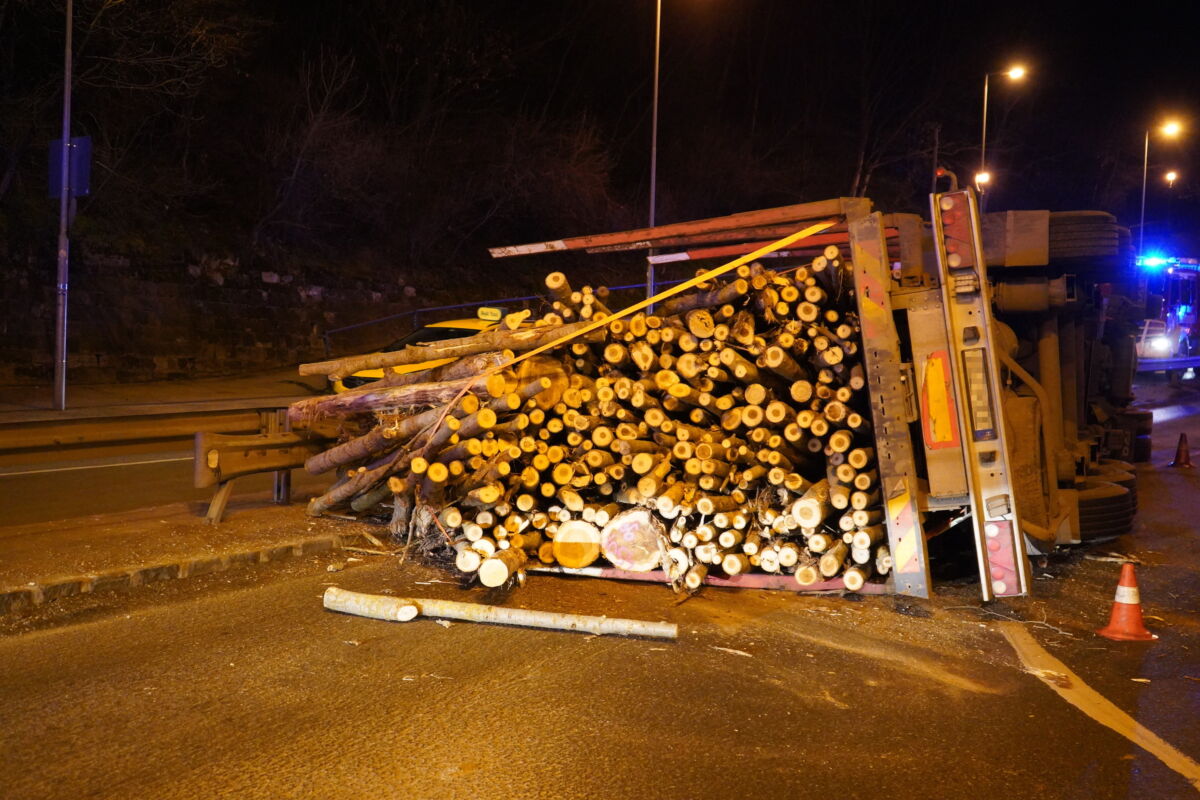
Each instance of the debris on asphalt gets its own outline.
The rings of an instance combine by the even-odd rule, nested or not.
[[[1140,565],[1144,563],[1135,556],[1109,552],[1101,555],[1097,554],[1086,554],[1082,557],[1087,560],[1122,563],[1128,562]]]
[[[740,656],[753,658],[753,655],[747,652],[741,650],[719,646],[711,645],[712,648],[716,650]]]

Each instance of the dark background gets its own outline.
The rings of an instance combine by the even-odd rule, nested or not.
[[[546,259],[496,265],[485,247],[641,226],[647,213],[654,0],[487,1],[81,0],[76,3],[74,134],[94,137],[93,194],[81,200],[74,235],[77,250],[172,260],[199,252],[232,254],[245,268],[306,264],[332,282],[396,274],[437,287],[440,300],[518,293],[552,266]],[[1195,7],[1189,3],[1126,3],[1118,14],[1096,4],[739,0],[664,0],[657,220],[665,222],[850,194],[867,195],[886,211],[925,211],[935,157],[966,180],[978,169],[982,76],[1020,60],[1031,72],[1020,85],[993,77],[987,152],[994,180],[988,208],[1103,209],[1137,225],[1144,130],[1173,114],[1189,125],[1179,142],[1152,138],[1146,240],[1177,255],[1198,256],[1195,154],[1200,143]],[[57,203],[46,198],[47,142],[61,131],[62,3],[43,0],[0,0],[0,242],[7,258],[52,282]],[[636,280],[638,263],[613,261],[618,273]],[[1161,177],[1168,167],[1182,174],[1172,191]]]

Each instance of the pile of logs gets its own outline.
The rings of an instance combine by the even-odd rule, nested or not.
[[[547,277],[550,307],[536,322],[525,312],[508,316],[500,327],[475,336],[302,366],[301,373],[345,376],[362,369],[384,367],[386,377],[363,388],[293,404],[289,417],[296,428],[331,419],[340,427],[341,443],[309,459],[306,469],[315,474],[337,470],[337,482],[309,505],[312,515],[347,507],[362,514],[389,514],[392,533],[453,555],[455,566],[487,586],[500,586],[534,563],[582,568],[604,559],[621,570],[662,571],[677,589],[697,590],[708,574],[791,573],[802,588],[839,578],[850,591],[890,569],[853,290],[836,246],[808,264],[776,271],[755,262],[658,304],[650,313],[612,314],[604,289],[573,289],[560,272]],[[445,358],[458,359],[442,366],[405,373],[393,369]]]

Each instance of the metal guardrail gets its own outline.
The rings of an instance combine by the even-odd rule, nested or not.
[[[75,416],[64,418],[45,417],[38,419],[28,415],[10,414],[0,419],[0,466],[43,460],[49,452],[64,455],[77,452],[82,448],[109,447],[148,442],[162,443],[191,441],[199,430],[215,433],[254,433],[263,429],[265,417],[301,398],[293,397],[277,397],[102,408],[82,410]]]
[[[536,301],[542,301],[546,299],[544,295],[511,297],[464,303],[421,308],[403,312],[327,330],[321,334],[326,357],[332,357],[333,353],[331,337],[336,334],[343,333],[406,318],[409,320],[410,330],[415,330],[422,315],[466,309],[476,309],[483,306],[510,306]],[[625,285],[608,287],[610,292],[636,289],[645,290],[645,283]],[[656,285],[667,286],[679,284],[684,280],[658,281]]]

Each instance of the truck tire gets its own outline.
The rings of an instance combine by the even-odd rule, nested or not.
[[[1117,484],[1129,490],[1130,496],[1130,504],[1133,510],[1137,509],[1138,504],[1137,497],[1137,476],[1132,470],[1132,466],[1125,462],[1114,460],[1102,460],[1098,466],[1092,472],[1092,476],[1100,480]],[[1123,469],[1120,465],[1126,465],[1129,469]]]
[[[1132,460],[1136,463],[1150,463],[1152,456],[1152,440],[1150,435],[1146,434],[1138,434],[1134,440],[1132,450]]]
[[[1084,540],[1128,534],[1132,530],[1134,513],[1133,498],[1128,488],[1113,482],[1096,478],[1086,478],[1079,496],[1080,522],[1080,538]]]
[[[1153,426],[1153,415],[1151,411],[1137,410],[1126,410],[1121,414],[1122,418],[1129,420],[1132,424],[1132,430],[1135,435],[1151,435]]]

